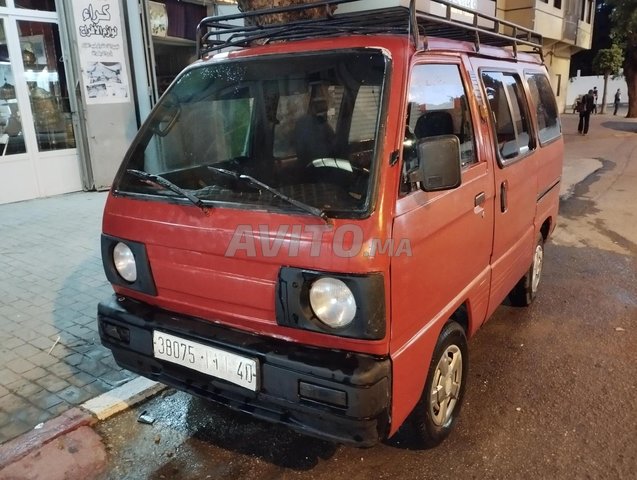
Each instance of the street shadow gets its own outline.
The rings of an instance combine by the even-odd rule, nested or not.
[[[589,192],[592,185],[599,181],[603,174],[613,170],[616,166],[615,162],[602,158],[595,158],[602,163],[602,167],[594,172],[578,183],[573,187],[572,194],[566,198],[560,198],[559,209],[559,216],[564,218],[575,219],[579,218],[585,215],[592,215],[600,213],[599,208],[594,200],[586,197]]]
[[[50,353],[58,359],[57,363],[47,369],[68,384],[58,394],[69,406],[77,406],[90,399],[125,383],[134,377],[132,373],[121,369],[115,362],[110,351],[102,345],[98,334],[96,314],[97,310],[97,303],[112,294],[112,289],[105,279],[100,260],[94,251],[83,252],[86,258],[69,271],[55,297],[52,314],[53,326],[58,333]]]
[[[393,449],[421,452],[434,449],[437,447],[425,447],[419,439],[414,425],[408,420],[407,420],[392,437],[383,441],[382,444]]]
[[[637,133],[637,122],[631,121],[613,120],[611,121],[606,121],[601,123],[601,126],[608,129],[624,132]]]
[[[205,449],[210,445],[225,450],[253,457],[282,468],[298,471],[308,471],[317,466],[319,462],[332,458],[339,447],[338,444],[301,435],[282,425],[278,425],[252,418],[245,414],[197,397],[191,397],[186,418],[191,435],[187,442],[188,448],[194,450]],[[173,467],[168,463],[166,472],[156,471],[154,478],[161,478]]]

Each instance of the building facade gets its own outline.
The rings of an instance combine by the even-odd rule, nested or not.
[[[76,191],[108,188],[125,153],[141,122],[159,96],[178,72],[195,58],[196,51],[194,35],[196,24],[206,15],[237,12],[236,6],[223,1],[198,0],[0,0],[0,204]]]
[[[0,0],[0,204],[76,191],[108,188],[125,153],[139,126],[161,94],[181,69],[196,58],[195,28],[202,16],[238,13],[234,0]],[[568,74],[571,54],[591,46],[594,0],[449,0],[459,6],[499,17],[537,31],[544,37],[544,55],[561,109],[567,108]],[[408,4],[409,0],[364,0],[364,8],[386,7],[395,4]],[[418,8],[423,10],[441,8],[429,0],[418,0]]]
[[[503,19],[531,29],[543,36],[543,50],[545,61],[549,71],[553,88],[561,111],[567,108],[567,98],[570,63],[571,56],[580,51],[591,48],[592,36],[595,8],[595,0],[497,0],[497,16]]]

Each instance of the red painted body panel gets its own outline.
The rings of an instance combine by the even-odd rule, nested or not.
[[[537,149],[517,164],[502,170],[497,164],[490,122],[476,70],[482,66],[515,69],[541,69],[537,57],[522,54],[514,62],[510,51],[484,46],[477,57],[472,44],[429,38],[429,52],[416,56],[407,38],[394,36],[350,36],[346,37],[272,44],[211,57],[202,61],[218,62],[228,58],[361,47],[383,48],[392,60],[388,108],[384,121],[385,137],[379,153],[380,171],[375,206],[369,218],[354,221],[334,220],[333,228],[349,223],[361,227],[368,246],[372,239],[409,239],[413,256],[365,255],[366,250],[349,259],[332,254],[333,231],[323,234],[319,255],[313,255],[312,237],[306,232],[301,238],[297,255],[289,256],[292,239],[287,236],[277,255],[265,256],[260,250],[261,240],[257,238],[257,257],[247,257],[244,252],[228,258],[225,254],[237,228],[246,225],[270,241],[285,224],[324,229],[322,220],[306,215],[279,214],[250,210],[214,208],[208,217],[196,207],[125,198],[111,194],[105,207],[103,233],[145,243],[157,289],[156,298],[117,286],[116,292],[174,311],[241,329],[307,345],[392,356],[392,394],[390,435],[395,432],[413,408],[421,394],[438,334],[452,313],[464,304],[469,318],[467,336],[471,336],[488,317],[530,265],[535,234],[548,217],[554,226],[559,200],[559,185],[536,202],[546,186],[560,182],[562,139]],[[414,192],[401,198],[398,194],[402,164],[389,165],[393,153],[402,149],[408,80],[411,65],[418,62],[459,63],[469,99],[479,162],[463,171],[460,188],[436,193]],[[384,274],[387,335],[382,341],[364,341],[277,326],[275,318],[275,286],[281,266],[347,273],[379,272]],[[508,182],[508,211],[500,210],[500,184]],[[482,209],[475,206],[475,197],[483,192],[486,198]]]
[[[362,254],[351,258],[340,257],[332,255],[332,244],[335,230],[343,222],[335,221],[332,229],[321,235],[320,252],[313,252],[317,247],[312,241],[312,232],[305,232],[305,227],[324,229],[327,225],[315,217],[275,214],[264,212],[215,208],[208,217],[195,207],[129,199],[111,195],[108,200],[103,221],[103,232],[117,237],[145,243],[157,289],[157,297],[148,296],[119,286],[116,291],[159,307],[199,317],[249,331],[280,337],[306,344],[377,354],[387,354],[389,340],[373,341],[361,341],[282,327],[276,324],[274,313],[275,286],[280,266],[294,266],[303,268],[348,273],[382,272],[388,282],[388,259],[383,256],[369,257]],[[297,255],[290,256],[290,240],[283,243],[277,255],[265,256],[261,254],[261,239],[255,238],[257,257],[247,257],[245,250],[240,250],[232,257],[225,256],[236,229],[241,226],[249,226],[251,231],[259,232],[265,225],[272,233],[269,242],[273,242],[278,229],[285,225],[298,225],[303,227]],[[362,229],[365,238],[384,238],[389,234],[369,220],[356,222]],[[386,287],[387,301],[389,306],[389,288]]]
[[[538,188],[537,181],[538,158],[535,150],[530,152],[504,167],[498,165],[496,152],[494,147],[497,143],[493,136],[495,132],[490,127],[488,134],[491,139],[490,146],[483,154],[491,156],[494,167],[495,200],[494,233],[493,249],[491,262],[492,272],[490,302],[487,316],[490,316],[529,267],[535,240],[534,224],[535,206]],[[516,72],[523,79],[522,71],[519,66],[500,63],[482,58],[473,58],[471,62],[474,70],[478,72],[497,69]],[[506,196],[503,200],[503,191],[506,191]]]
[[[394,229],[395,238],[406,236],[412,240],[413,257],[408,259],[397,257],[392,260],[392,319],[392,334],[391,345],[394,380],[394,396],[392,433],[397,429],[414,407],[422,393],[430,360],[440,331],[453,312],[465,302],[469,305],[470,322],[468,336],[478,328],[485,319],[488,303],[490,276],[489,263],[493,240],[494,192],[491,166],[484,142],[476,141],[479,162],[463,172],[462,185],[457,189],[434,193],[414,192],[398,200]],[[473,86],[465,71],[467,67],[460,61],[465,59],[426,54],[417,59],[415,63],[451,63],[460,65],[466,92],[472,92]],[[488,132],[488,125],[480,120],[479,107],[474,97],[470,96],[470,106],[478,140]],[[486,197],[482,208],[475,208],[475,197],[483,192]]]

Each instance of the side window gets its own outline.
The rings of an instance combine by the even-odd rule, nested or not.
[[[517,74],[506,72],[482,72],[482,79],[493,119],[498,148],[503,165],[532,150],[535,146],[531,133],[524,93],[520,78]]]
[[[417,139],[440,135],[456,135],[459,139],[461,147],[461,165],[466,167],[477,162],[474,139],[474,133],[466,94],[461,77],[458,65],[429,64],[415,66],[413,70],[408,98],[408,115],[406,129],[406,148],[403,154],[405,167],[409,169],[414,160],[415,150],[413,146]]]
[[[559,118],[557,106],[550,83],[545,75],[538,73],[528,73],[526,76],[529,87],[531,98],[536,111],[538,127],[538,136],[541,145],[561,136],[561,126]]]
[[[380,87],[372,85],[362,85],[358,91],[352,115],[351,127],[349,134],[349,143],[373,140],[375,138],[377,117],[380,106],[380,97],[381,91]]]

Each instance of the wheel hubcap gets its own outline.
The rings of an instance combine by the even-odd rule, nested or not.
[[[532,281],[532,292],[536,292],[539,284],[542,271],[543,263],[543,249],[542,245],[537,245],[536,247],[533,264]]]
[[[454,345],[450,345],[446,349],[439,361],[435,371],[430,394],[430,411],[431,417],[435,425],[442,427],[449,423],[458,400],[462,378],[462,355],[458,346]]]

